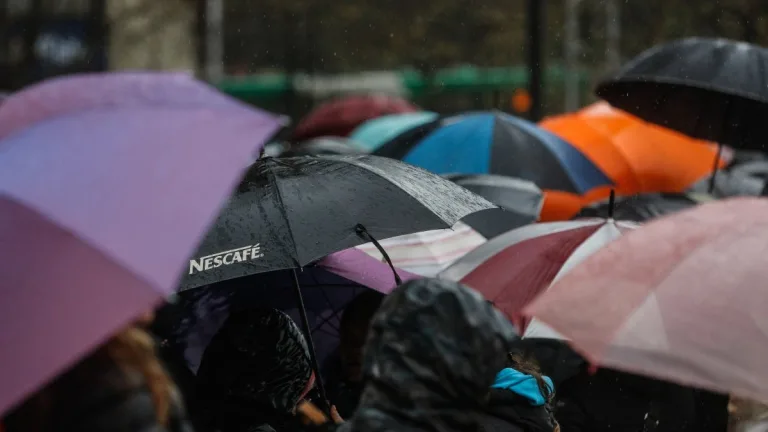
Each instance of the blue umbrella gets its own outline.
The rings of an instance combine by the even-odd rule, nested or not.
[[[442,125],[417,141],[401,140],[398,148],[387,149],[402,156],[404,161],[439,174],[457,173],[468,174],[493,174],[519,178],[533,182],[541,188],[583,194],[596,187],[613,185],[611,179],[576,148],[564,140],[528,121],[499,112],[482,112],[468,114],[443,120]]]
[[[431,112],[415,112],[411,113],[395,114],[375,118],[364,123],[355,129],[349,137],[360,144],[369,151],[374,151],[382,145],[399,135],[411,129],[437,120],[438,114]]]

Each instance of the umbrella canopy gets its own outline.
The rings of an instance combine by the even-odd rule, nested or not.
[[[732,165],[723,170],[721,170],[716,174],[714,187],[711,194],[717,198],[723,198],[737,196],[761,196],[766,183],[768,180],[768,161],[764,160],[753,160],[751,161]],[[694,184],[689,190],[692,192],[701,193],[709,191],[711,180],[709,176]]]
[[[594,188],[613,184],[611,180],[578,150],[565,141],[529,122],[503,113],[492,112],[468,114],[444,121],[443,125],[412,146],[402,160],[439,174],[461,173],[466,174],[497,174],[528,180],[543,188],[583,194]]]
[[[439,274],[439,278],[461,282],[479,291],[521,329],[525,330],[528,323],[522,319],[521,311],[531,301],[583,260],[628,231],[638,227],[634,223],[617,221],[610,219],[588,219],[578,221],[543,223],[522,227],[492,239],[470,252]]]
[[[406,100],[396,96],[378,94],[374,95],[360,95],[344,97],[327,102],[314,109],[297,124],[292,136],[294,141],[299,141],[322,136],[348,136],[356,127],[369,120],[383,115],[420,111],[418,107]]]
[[[0,413],[4,411],[77,360],[137,316],[153,307],[174,290],[179,272],[250,157],[279,126],[278,118],[246,106],[185,75],[153,73],[115,73],[71,76],[44,82],[10,96],[0,107],[0,267],[4,286],[0,307],[0,325],[4,330],[0,345],[4,366],[0,372]]]
[[[710,195],[702,194],[676,194],[650,193],[617,198],[613,205],[608,200],[592,204],[581,210],[577,217],[613,217],[620,220],[643,222],[668,214],[673,213],[690,208],[713,199]]]
[[[768,50],[751,44],[723,39],[687,38],[654,47],[642,53],[623,67],[615,76],[600,83],[596,89],[596,94],[613,105],[653,123],[665,126],[693,137],[730,145],[736,148],[764,150],[768,135],[764,122],[768,115],[768,77],[764,72],[768,67]]]
[[[363,156],[329,156],[286,158],[264,158],[254,164],[192,259],[182,282],[181,290],[268,271],[302,267],[329,254],[370,241],[365,235],[380,239],[421,231],[450,227],[463,217],[474,212],[496,207],[484,199],[444,179],[423,170],[395,160],[367,155]],[[363,228],[367,234],[362,236],[358,228]]]
[[[181,294],[174,308],[172,328],[168,330],[168,341],[183,353],[191,370],[196,371],[206,346],[233,310],[257,307],[275,308],[290,314],[295,321],[300,320],[292,288],[293,282],[291,272],[279,271],[256,275],[220,284],[216,284],[204,289],[187,291]],[[355,249],[351,249],[331,255],[304,269],[298,276],[320,364],[338,347],[341,313],[349,302],[368,288],[387,295],[395,286],[392,273],[388,266]],[[408,281],[419,277],[398,269],[401,280]]]
[[[543,205],[543,192],[533,182],[508,177],[493,175],[449,174],[444,177],[469,190],[487,199],[501,208],[497,210],[492,210],[475,213],[464,218],[463,221],[485,237],[490,238],[511,230],[538,221]]]
[[[622,196],[648,192],[683,192],[693,184],[712,173],[717,155],[717,148],[714,144],[690,138],[670,130],[643,121],[623,111],[613,108],[605,102],[599,102],[577,112],[549,118],[542,121],[541,127],[558,135],[576,147],[605,172],[615,183],[616,192]],[[724,167],[730,158],[728,153],[719,162],[719,167]]]
[[[409,130],[438,120],[438,114],[431,112],[410,112],[407,113],[387,115],[369,120],[358,127],[351,133],[350,137],[358,142],[370,152],[374,151],[387,142]]]
[[[381,245],[392,261],[394,266],[425,277],[433,277],[456,260],[486,241],[485,237],[464,223],[459,222],[451,229],[436,230],[414,233],[382,240]],[[366,243],[356,248],[379,260],[385,260],[379,250],[371,243]]]
[[[313,155],[345,155],[366,154],[366,150],[355,141],[341,137],[321,137],[312,139],[291,145],[278,156],[283,157],[309,156]]]
[[[760,400],[768,400],[768,372],[764,366],[768,354],[768,330],[765,312],[768,308],[768,292],[764,288],[766,273],[764,258],[768,252],[768,200],[752,198],[735,198],[710,203],[654,221],[608,245],[570,272],[525,310],[526,315],[534,316],[570,339],[573,345],[591,361],[610,367],[722,392],[738,394]]]

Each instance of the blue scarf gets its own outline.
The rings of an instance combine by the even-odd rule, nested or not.
[[[534,406],[540,406],[545,404],[546,400],[544,396],[541,392],[536,378],[530,375],[526,374],[511,368],[505,368],[498,373],[494,382],[491,388],[508,390],[526,398]],[[554,392],[554,387],[553,383],[549,377],[544,376],[543,379],[550,392]]]

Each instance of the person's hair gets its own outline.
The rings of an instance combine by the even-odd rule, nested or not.
[[[155,353],[154,341],[148,333],[139,327],[130,326],[114,336],[94,352],[8,413],[2,420],[6,432],[43,432],[52,428],[52,412],[57,400],[66,398],[68,394],[87,393],[94,371],[108,369],[116,366],[125,374],[122,378],[126,384],[131,382],[130,375],[137,374],[142,378],[151,395],[158,423],[164,426],[168,424],[174,385]]]
[[[507,362],[508,366],[521,372],[534,377],[538,385],[540,391],[546,400],[548,404],[551,403],[554,397],[554,392],[547,384],[543,378],[540,368],[534,359],[525,356],[519,353],[508,353],[507,358]]]

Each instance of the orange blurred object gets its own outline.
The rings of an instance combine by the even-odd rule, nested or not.
[[[629,114],[614,108],[602,101],[575,113],[548,118],[541,122],[540,126],[560,136],[582,152],[609,176],[616,184],[616,193],[620,195],[655,192],[683,192],[696,182],[712,173],[717,153],[717,144],[694,139],[665,128],[647,123]],[[584,197],[584,204],[608,197],[604,191],[595,191]],[[719,166],[724,167],[730,159],[731,155],[724,151]]]

